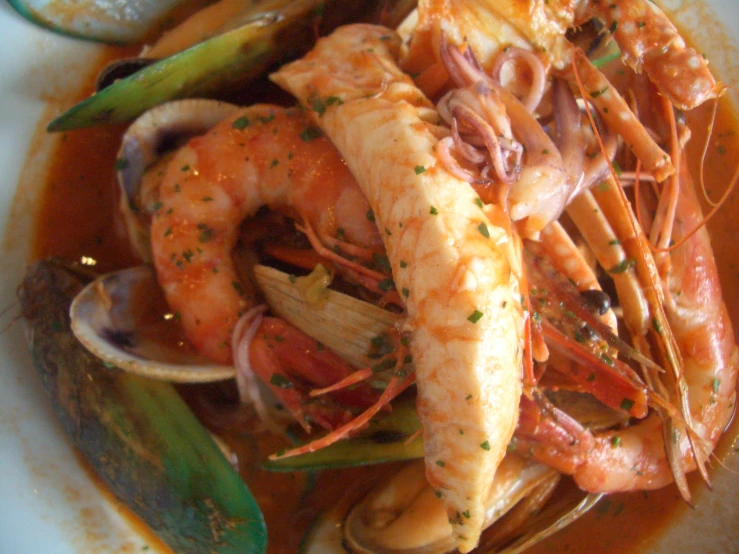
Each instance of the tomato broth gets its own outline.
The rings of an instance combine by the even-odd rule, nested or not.
[[[104,127],[64,133],[53,157],[36,231],[33,256],[39,258],[54,256],[85,263],[105,272],[138,264],[138,260],[131,250],[119,208],[120,201],[114,167],[123,127]],[[249,417],[231,405],[227,414],[215,415],[218,432],[237,454],[242,474],[259,502],[267,523],[269,538],[269,552],[273,554],[295,552],[302,536],[312,519],[323,509],[333,504],[352,483],[367,478],[379,470],[371,467],[358,469],[325,471],[314,475],[267,472],[259,469],[259,462],[284,446],[282,440],[265,433],[254,435],[237,423]],[[592,511],[557,535],[534,547],[530,552],[590,552],[615,553],[630,552],[669,525],[676,512],[687,508],[674,485],[660,490],[612,495],[602,500]],[[739,151],[739,143],[735,131],[739,127],[729,110],[727,102],[722,102],[706,159],[705,172],[707,187],[712,198],[720,196],[732,176],[735,163],[726,153]],[[729,202],[710,223],[716,257],[719,262],[725,298],[736,330],[739,322],[739,241],[727,240],[722,232],[733,218],[739,194],[735,192]],[[689,149],[693,174],[697,176],[710,110],[706,106],[687,117],[694,133]],[[184,386],[179,389],[202,420],[212,422],[211,405],[203,401],[196,386]],[[737,430],[735,426],[722,440],[718,451],[721,456],[737,455],[727,450],[736,438]],[[700,489],[702,485],[691,475],[691,489]]]

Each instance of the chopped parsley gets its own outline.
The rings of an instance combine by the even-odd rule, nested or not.
[[[293,388],[293,383],[284,376],[279,374],[273,374],[269,381],[271,385],[275,386],[282,389],[289,389]]]
[[[305,142],[309,142],[315,139],[320,138],[323,134],[320,128],[314,126],[310,126],[303,130],[299,135],[301,139]]]
[[[381,291],[386,292],[394,287],[394,282],[391,278],[387,278],[385,279],[384,279],[378,283],[378,287]]]
[[[478,310],[476,308],[473,313],[467,318],[471,323],[475,324],[482,318],[484,314]]]
[[[251,123],[249,119],[245,116],[242,116],[234,120],[232,124],[232,128],[239,130],[242,130],[248,127]]]

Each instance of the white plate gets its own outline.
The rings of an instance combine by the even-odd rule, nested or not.
[[[55,421],[25,349],[22,326],[16,319],[19,311],[14,292],[23,274],[35,204],[34,175],[26,175],[22,195],[14,192],[38,120],[49,121],[45,101],[70,84],[96,52],[95,47],[38,30],[17,16],[4,1],[0,3],[0,228],[4,229],[0,282],[0,360],[0,554],[66,554],[96,552],[140,552],[149,546],[128,527],[111,503],[104,499],[83,470]],[[674,522],[667,533],[650,546],[652,552],[735,552],[739,547],[739,494],[739,478],[726,471],[718,472],[714,495],[702,495],[699,509]],[[735,0],[705,0],[703,9],[690,0],[665,0],[662,4],[677,13],[683,25],[699,29],[692,36],[711,59],[715,70],[724,81],[739,86],[738,39],[728,33],[739,25],[739,2]],[[37,166],[43,170],[43,144],[35,144],[30,152],[36,154]],[[710,10],[723,14],[719,22],[711,16]]]

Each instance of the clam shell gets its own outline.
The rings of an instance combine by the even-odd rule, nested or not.
[[[224,380],[235,377],[235,367],[214,364],[186,347],[182,341],[174,345],[171,340],[163,340],[162,317],[172,319],[172,314],[165,314],[166,309],[158,310],[159,306],[166,306],[153,270],[147,266],[140,266],[105,275],[86,286],[75,298],[69,310],[74,334],[87,349],[106,363],[126,371],[146,376],[154,379],[186,383]]]
[[[304,539],[303,550],[305,554],[336,554],[350,551],[359,554],[442,554],[455,551],[455,543],[443,503],[426,479],[423,459],[404,464],[398,471],[379,470],[382,476],[374,481],[349,487],[344,497],[317,520]],[[521,552],[517,549],[500,551],[501,545],[519,536],[516,545],[525,544],[529,545],[561,528],[562,524],[578,517],[595,503],[590,495],[577,491],[564,502],[553,502],[551,509],[547,503],[560,478],[556,471],[541,464],[529,461],[515,454],[509,453],[500,465],[486,502],[486,528],[478,551],[485,552]],[[518,529],[521,520],[525,522],[535,519],[537,524]],[[531,515],[541,512],[543,517]],[[514,513],[523,507],[523,513]],[[589,501],[581,500],[586,495]],[[506,519],[511,514],[514,520]]]
[[[329,290],[327,301],[319,306],[304,299],[300,288],[296,285],[288,274],[263,265],[255,265],[254,276],[272,311],[313,338],[319,341],[356,367],[366,367],[369,363],[366,357],[372,339],[403,323],[404,317],[339,292]]]

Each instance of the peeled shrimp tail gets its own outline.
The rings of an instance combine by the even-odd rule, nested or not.
[[[320,42],[305,58],[284,67],[271,78],[308,106],[326,106],[312,116],[342,154],[368,200],[386,246],[397,290],[406,301],[409,319],[405,330],[411,333],[411,351],[417,374],[418,410],[423,429],[427,478],[443,499],[460,550],[466,553],[476,545],[484,518],[483,500],[516,425],[521,388],[522,312],[519,286],[520,258],[519,245],[503,217],[494,225],[482,210],[482,203],[468,183],[449,174],[439,162],[435,149],[439,141],[430,128],[439,119],[428,100],[396,66],[401,41],[391,30],[367,25],[346,26]]]

